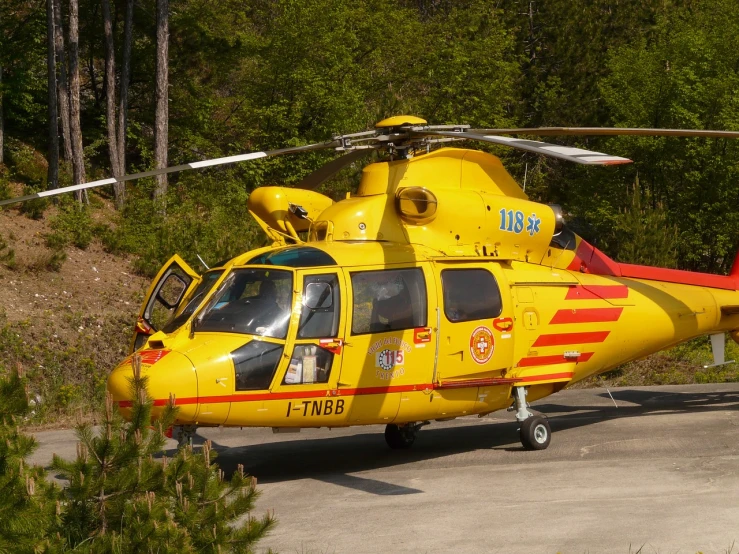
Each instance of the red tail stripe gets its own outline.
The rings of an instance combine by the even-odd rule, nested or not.
[[[587,353],[582,353],[576,358],[565,358],[564,354],[559,355],[526,357],[521,359],[518,364],[518,367],[529,367],[580,362],[587,362],[593,356],[594,352],[585,352]],[[535,376],[537,380],[553,378],[551,377],[541,376]]]
[[[610,333],[610,331],[599,331],[597,332],[567,333],[555,334],[547,334],[539,336],[533,344],[534,347],[570,345],[592,343],[600,343],[604,341]]]
[[[618,321],[623,311],[622,307],[614,308],[594,308],[564,309],[558,310],[550,322],[550,324],[592,323],[609,322],[613,322]]]
[[[569,287],[565,300],[579,300],[602,299],[622,299],[628,297],[628,287],[625,285],[589,285],[585,286],[579,285]]]

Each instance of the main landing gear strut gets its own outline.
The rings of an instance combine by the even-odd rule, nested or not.
[[[406,449],[411,447],[415,440],[418,430],[424,426],[430,424],[429,420],[424,422],[408,423],[402,425],[388,424],[385,430],[385,439],[389,447],[393,449]]]
[[[527,390],[523,387],[513,387],[515,403],[515,407],[510,407],[516,411],[516,418],[520,425],[520,440],[525,449],[530,450],[541,450],[545,449],[549,446],[551,439],[551,430],[548,422],[546,418],[540,415],[536,415],[530,412],[526,400]]]

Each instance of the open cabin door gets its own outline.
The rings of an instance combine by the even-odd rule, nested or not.
[[[174,255],[161,269],[150,286],[141,308],[135,327],[130,347],[132,353],[145,344],[149,336],[162,329],[168,321],[174,317],[178,310],[191,295],[202,279],[180,256]]]

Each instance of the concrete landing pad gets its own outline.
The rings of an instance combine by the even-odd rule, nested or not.
[[[286,553],[502,552],[545,553],[649,553],[739,552],[739,384],[725,384],[611,389],[618,409],[604,389],[564,391],[535,403],[534,409],[549,416],[553,437],[547,451],[529,452],[521,448],[513,415],[502,411],[484,418],[470,417],[424,427],[410,451],[391,451],[385,444],[382,425],[338,430],[305,430],[298,434],[274,434],[268,429],[203,429],[198,434],[211,439],[219,454],[218,463],[229,472],[241,462],[258,480],[262,493],[257,510],[274,509],[280,524],[262,546]],[[76,450],[72,431],[37,432],[42,446],[31,461],[48,464],[54,451],[71,458]]]

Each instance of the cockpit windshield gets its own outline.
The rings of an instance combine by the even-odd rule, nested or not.
[[[292,272],[283,270],[247,268],[233,270],[224,281],[220,289],[210,300],[199,320],[196,331],[226,332],[251,334],[282,339],[286,338],[291,312],[292,282]]]
[[[184,299],[185,307],[181,312],[167,322],[161,329],[166,333],[171,333],[183,325],[200,305],[204,298],[210,291],[223,272],[223,270],[215,270],[204,274],[200,283],[192,293],[190,298]]]

